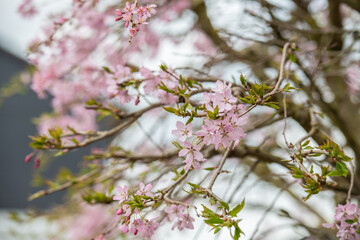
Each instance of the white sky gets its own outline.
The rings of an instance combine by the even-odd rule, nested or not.
[[[55,2],[53,1],[45,0],[36,1],[36,4],[43,4],[40,7],[40,14],[35,17],[30,19],[26,19],[21,16],[17,13],[17,9],[22,0],[0,0],[0,14],[1,18],[0,25],[0,47],[20,57],[25,59],[27,43],[36,36],[37,33],[39,33],[43,22],[47,14],[53,9],[58,9],[62,6],[66,6],[70,0],[63,0]]]

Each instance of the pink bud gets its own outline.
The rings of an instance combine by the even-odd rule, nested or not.
[[[35,169],[39,168],[40,166],[40,160],[41,159],[37,158],[35,160]]]
[[[137,99],[135,101],[135,105],[138,105],[140,102],[140,96],[137,96]]]
[[[124,212],[122,211],[124,210],[121,209],[117,210],[116,214],[119,215],[120,215]]]
[[[28,163],[32,158],[34,154],[34,152],[31,153],[27,155],[26,155],[25,159],[25,163]]]

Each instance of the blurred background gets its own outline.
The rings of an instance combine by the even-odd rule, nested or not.
[[[12,228],[19,230],[18,225],[14,222],[9,221],[10,211],[21,212],[26,208],[46,209],[64,201],[64,192],[59,192],[53,195],[30,202],[26,201],[28,196],[41,188],[34,187],[33,175],[35,171],[33,162],[26,164],[24,161],[26,155],[33,151],[29,146],[30,140],[28,136],[36,134],[36,127],[33,120],[42,113],[51,111],[50,103],[50,99],[39,100],[35,93],[23,87],[19,83],[19,88],[22,88],[21,93],[8,98],[5,92],[0,93],[0,239],[4,240],[13,238],[6,233]],[[0,88],[6,87],[11,79],[16,79],[21,72],[27,68],[26,57],[26,51],[27,45],[31,39],[33,39],[40,30],[43,19],[51,10],[71,3],[71,1],[63,1],[59,4],[55,3],[44,8],[40,15],[30,19],[24,19],[16,12],[21,0],[13,0],[11,1],[0,1],[0,13],[2,17],[2,21],[0,21]],[[80,167],[79,163],[84,155],[88,152],[88,147],[75,152],[62,158],[61,161],[54,161],[45,168],[47,170],[42,175],[47,178],[53,178],[58,172],[60,168],[66,167],[73,172],[77,172]],[[41,231],[47,226],[43,223],[38,223],[25,226],[22,226],[22,231],[27,232]],[[12,92],[10,89],[7,94]]]
[[[64,201],[64,193],[60,192],[28,202],[27,197],[38,190],[32,174],[40,172],[45,178],[52,179],[62,167],[66,167],[73,172],[77,172],[81,166],[82,157],[88,153],[89,149],[85,148],[63,156],[40,170],[34,170],[34,162],[25,164],[24,157],[31,152],[28,136],[36,133],[34,119],[44,112],[51,110],[50,99],[41,100],[31,91],[24,88],[21,93],[8,98],[0,94],[0,239],[24,239],[24,235],[29,238],[38,239],[42,231],[51,229],[45,221],[35,221],[30,224],[20,224],[9,220],[9,216],[16,220],[16,215],[10,212],[24,213],[24,208],[35,208],[45,210]],[[69,0],[65,0],[54,2],[44,1],[40,14],[30,19],[25,19],[18,15],[17,8],[21,0],[4,1],[0,1],[0,14],[4,20],[0,22],[0,88],[6,86],[10,79],[17,79],[17,75],[23,70],[27,68],[26,60],[26,46],[39,33],[47,15],[54,9],[65,8],[73,2]],[[251,211],[245,210],[247,214],[243,231],[251,233],[267,206],[281,191],[270,184],[260,183],[258,177],[251,175],[240,194],[236,195],[240,200],[245,194],[248,201],[252,199]],[[330,192],[320,193],[317,200],[311,199],[307,202],[322,214],[329,221],[333,219],[332,211],[334,204]],[[169,54],[168,46],[163,47],[159,59],[154,59],[153,63],[157,68],[161,62],[179,62],[180,53],[191,53],[182,50],[188,47],[188,43],[181,47],[176,48],[177,54]],[[230,73],[244,73],[251,76],[245,64],[239,62],[230,64],[226,62],[221,67],[229,70],[223,79],[230,79]],[[296,204],[293,199],[284,193],[274,207],[280,209],[292,209]],[[271,231],[272,226],[279,222],[284,225],[292,223],[284,220],[275,214],[264,221],[263,226]],[[198,231],[193,239],[209,239],[208,236],[213,236],[204,225],[200,225],[198,221],[195,227]],[[281,234],[283,239],[289,239],[288,236],[307,236],[303,229],[287,229]],[[289,128],[288,135],[297,137],[306,133],[301,126],[294,124],[294,128]],[[245,169],[231,165],[226,167],[234,172],[234,178],[239,178],[245,175]],[[249,146],[256,145],[260,138],[259,135],[254,134],[248,141]],[[220,194],[229,193],[236,190],[220,186],[215,190]],[[267,77],[276,77],[277,67],[267,67],[270,73]],[[214,12],[210,9],[209,14],[215,16],[215,23],[223,21],[217,17],[217,7]],[[181,234],[175,231],[176,238],[171,239],[184,239],[187,233]],[[251,63],[261,63],[264,59],[249,58]],[[18,236],[10,229],[21,230],[23,236]],[[269,2],[275,2],[286,5],[292,2],[278,0]],[[287,15],[279,10],[278,15],[286,19]],[[303,215],[302,208],[294,209],[299,215]],[[260,58],[264,55],[259,48],[257,53]],[[305,216],[306,221],[311,223],[313,219]],[[296,189],[300,196],[304,195],[302,190]],[[167,236],[168,232],[162,232],[159,236]],[[233,8],[225,11],[243,11]],[[250,34],[249,37],[259,40],[256,36]],[[327,1],[315,1],[324,5]],[[301,95],[297,101],[303,104]],[[171,119],[172,124],[169,128],[173,127],[175,120]],[[244,53],[253,56],[252,51]],[[227,233],[221,235],[220,240],[224,235],[228,237]],[[252,1],[242,1],[246,4]],[[264,205],[264,199],[269,200]],[[267,129],[263,131],[272,132]]]

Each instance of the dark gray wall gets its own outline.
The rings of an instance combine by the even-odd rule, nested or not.
[[[47,111],[51,110],[49,100],[39,100],[33,92],[29,90],[26,95],[16,95],[6,100],[0,110],[0,208],[22,208],[30,206],[34,206],[40,208],[46,208],[62,201],[64,197],[64,193],[58,193],[29,202],[26,200],[29,195],[40,188],[31,187],[32,174],[35,171],[33,162],[26,164],[24,162],[24,157],[33,150],[29,147],[30,140],[27,136],[36,134],[36,126],[30,122],[33,118],[39,116],[41,112]],[[26,67],[26,63],[22,60],[0,49],[0,86],[2,86],[13,76],[22,70]],[[43,174],[49,178],[55,176],[61,166],[65,166],[76,172],[84,154],[88,153],[89,149],[83,149],[56,159]]]

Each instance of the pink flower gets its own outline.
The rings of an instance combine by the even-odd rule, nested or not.
[[[182,205],[172,205],[165,208],[165,211],[167,214],[168,219],[171,221],[176,218],[178,218],[182,217],[183,213],[185,209],[186,208]]]
[[[119,186],[117,186],[116,189],[117,190],[119,194],[114,196],[113,199],[114,200],[119,200],[119,204],[120,204],[124,201],[128,200],[129,197],[128,192],[128,188],[129,187],[125,186],[123,188]]]
[[[337,208],[336,209],[335,219],[336,221],[340,221],[343,217],[352,218],[353,218],[354,215],[356,211],[356,207],[357,208],[355,204],[348,203],[345,205],[338,204]]]
[[[143,237],[149,238],[153,235],[155,230],[159,227],[160,224],[156,221],[153,221],[158,218],[153,218],[155,219],[148,220],[146,219],[143,226],[141,230]]]
[[[38,12],[34,5],[33,4],[32,0],[23,0],[23,2],[19,5],[18,10],[18,11],[22,16],[26,18],[30,18],[37,14]]]
[[[136,5],[135,3],[133,4],[128,3],[130,2],[126,2],[126,7],[125,5],[124,11],[127,13],[131,13],[129,14],[133,13],[136,13]]]
[[[129,226],[126,224],[124,224],[120,226],[119,229],[124,233],[128,233],[129,231]]]
[[[122,18],[125,22],[125,27],[127,28],[129,25],[130,21],[132,21],[132,14],[130,12],[126,12],[128,13],[122,15]]]
[[[153,79],[154,77],[153,72],[150,70],[144,67],[141,67],[139,72],[140,72],[141,75],[147,79]]]
[[[144,16],[139,17],[138,20],[138,24],[145,24],[145,25],[149,23],[145,21],[147,20],[147,16],[144,15]]]
[[[215,84],[216,84],[216,87],[214,91],[217,92],[224,92],[228,90],[230,90],[232,83],[229,83],[228,86],[226,81],[221,82],[219,79]]]
[[[161,90],[161,91],[158,92],[158,96],[160,100],[160,102],[166,105],[175,105],[178,101],[179,100],[178,97],[172,94]]]
[[[172,228],[172,230],[176,228],[177,227],[180,231],[184,229],[185,228],[190,229],[194,229],[193,223],[195,220],[188,214],[182,214],[182,216],[178,218],[178,219],[175,223]]]
[[[144,16],[145,18],[145,20],[148,16],[147,15],[147,9],[144,7],[140,6],[136,11],[138,18],[139,19]]]
[[[176,130],[172,130],[172,134],[179,137],[179,141],[184,142],[186,139],[187,138],[192,136],[192,125],[191,123],[185,126],[183,122],[177,121],[176,125],[177,129]]]
[[[142,220],[141,219],[137,219],[135,220],[134,220],[131,226],[130,230],[134,235],[138,235],[137,234],[139,231],[142,232],[143,226],[144,224]]]
[[[149,17],[156,12],[153,8],[157,6],[153,4],[144,7],[140,5],[136,2],[137,3],[131,4],[127,1],[124,10],[124,12],[119,9],[116,9],[116,13],[119,17],[116,18],[115,21],[124,20],[125,22],[125,28],[129,27],[130,23],[132,23],[130,30],[129,28],[130,36],[129,41],[131,42],[132,39],[140,29],[139,26],[148,24],[147,19]],[[135,14],[137,15],[135,18]]]
[[[151,14],[156,14],[156,10],[154,8],[158,6],[154,4],[150,4],[149,6],[149,3],[146,7],[147,12],[147,16],[150,17],[151,17]]]
[[[336,222],[332,224],[330,223],[326,223],[322,225],[323,227],[328,228],[334,228],[338,229],[337,235],[336,236],[341,240],[355,240],[360,239],[360,235],[356,232],[359,228],[360,227],[360,223],[359,219],[360,209],[354,204],[348,203],[344,205],[339,204],[336,208],[336,212],[335,217]]]
[[[135,36],[138,30],[136,29],[139,29],[134,27],[129,29],[130,35],[130,36],[134,37],[132,36]]]
[[[227,89],[223,92],[219,92],[215,93],[214,105],[217,105],[219,109],[219,112],[227,112],[231,110],[232,110],[233,106],[237,101],[237,98],[233,96],[230,89]]]
[[[151,191],[153,187],[154,186],[150,183],[145,186],[146,185],[142,182],[139,184],[140,188],[136,193],[138,195],[148,196],[152,198],[154,198],[155,197],[153,193],[151,193]]]
[[[179,151],[179,156],[181,157],[186,156],[186,158],[184,161],[185,164],[186,162],[185,169],[186,170],[187,170],[191,168],[191,166],[193,166],[195,170],[200,168],[200,165],[198,161],[203,161],[207,160],[203,158],[203,154],[200,151],[201,147],[198,145],[194,145],[188,142],[185,142],[181,145],[183,145],[183,149]]]
[[[157,78],[151,77],[153,78],[150,78],[146,80],[145,79],[144,92],[147,94],[153,93],[157,93],[159,89],[158,86],[161,82],[162,81],[158,78]]]
[[[213,121],[206,119],[205,121],[205,125],[203,125],[201,130],[197,131],[196,134],[198,137],[202,137],[205,144],[207,145],[212,144],[216,142],[218,142],[219,141],[215,139],[219,137],[219,136],[216,135],[216,131],[218,128],[214,123]]]

